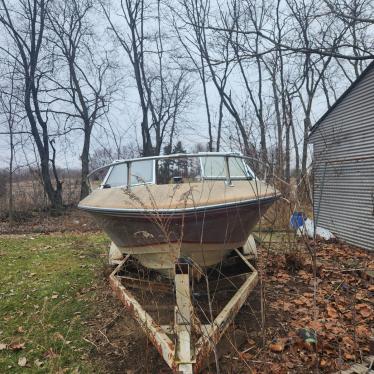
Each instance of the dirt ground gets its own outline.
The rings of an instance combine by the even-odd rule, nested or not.
[[[374,270],[373,258],[365,251],[342,244],[310,243],[317,246],[317,271],[315,307],[314,303],[314,280],[311,266],[306,253],[298,253],[297,258],[270,250],[259,255],[263,259],[259,264],[264,294],[263,313],[261,313],[261,285],[257,286],[236,318],[226,337],[231,344],[231,352],[226,352],[219,360],[220,373],[308,373],[315,372],[330,373],[344,369],[369,355],[369,339],[374,333],[373,315],[374,288],[369,269]],[[154,348],[147,340],[139,327],[111,294],[105,277],[103,277],[97,303],[97,318],[91,321],[91,332],[87,339],[92,343],[91,358],[100,362],[105,372],[118,373],[169,373],[168,369]],[[237,344],[233,330],[238,331],[245,335],[244,343]],[[217,373],[213,359],[204,373]]]
[[[373,281],[374,265],[373,256],[363,250],[341,243],[320,243],[308,242],[309,249],[317,253],[316,274],[314,278],[310,254],[305,243],[300,242],[289,252],[286,235],[281,233],[276,235],[272,243],[261,246],[256,266],[259,270],[260,281],[237,316],[226,337],[232,349],[221,356],[219,363],[220,373],[309,373],[314,372],[333,373],[348,367],[369,355],[369,340],[374,334],[374,288]],[[89,333],[83,337],[90,345],[89,359],[104,373],[166,373],[170,371],[155,349],[148,341],[140,328],[112,294],[108,282],[109,268],[104,268],[98,277],[94,291],[95,298],[91,306],[96,315],[87,322]],[[96,231],[97,227],[88,216],[76,210],[71,210],[61,217],[37,217],[27,219],[10,229],[5,223],[0,223],[0,233],[62,232],[67,231],[83,232]],[[204,373],[217,373],[213,360]],[[237,331],[241,334],[240,344],[235,338]]]

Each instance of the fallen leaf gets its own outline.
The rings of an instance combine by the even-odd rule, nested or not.
[[[20,325],[17,329],[17,332],[22,334],[23,333],[25,332],[24,328],[21,326]]]
[[[305,298],[301,297],[301,298],[294,300],[294,302],[295,304],[300,306],[305,304],[305,300],[306,302]]]
[[[256,342],[252,339],[248,338],[247,341],[247,343],[251,346],[257,345],[256,344]]]
[[[363,303],[359,303],[355,305],[355,309],[358,310],[363,309],[361,308],[366,308],[367,306],[367,304]]]
[[[320,368],[324,368],[326,367],[328,363],[327,360],[326,360],[322,358],[323,359],[321,359],[319,364]]]
[[[360,337],[365,337],[370,335],[370,332],[368,328],[364,325],[361,325],[357,326],[356,330],[356,334]]]
[[[347,361],[353,361],[355,358],[355,356],[351,354],[346,352],[345,354],[344,352],[344,359]]]
[[[0,343],[0,351],[5,350],[7,347],[7,345],[3,343]]]
[[[14,351],[17,351],[25,348],[25,343],[11,343],[9,346],[10,349]]]
[[[293,304],[290,303],[285,301],[286,302],[281,303],[283,304],[282,306],[284,311],[292,311],[293,309]]]
[[[322,329],[323,325],[320,321],[312,321],[309,323],[309,327],[317,331]]]
[[[301,278],[305,279],[309,278],[309,274],[306,272],[302,270],[298,272],[299,276],[301,276]]]
[[[36,359],[34,362],[35,366],[39,368],[43,366],[44,362],[39,360],[40,359]]]
[[[349,347],[350,348],[354,346],[354,343],[352,338],[348,336],[344,336],[342,339],[343,342],[345,346]]]
[[[58,294],[54,294],[50,297],[53,299],[57,299],[58,298]]]
[[[58,354],[54,352],[52,348],[48,348],[50,349],[46,352],[45,352],[43,356],[46,358],[53,358],[58,356]]]
[[[27,358],[25,357],[20,357],[18,361],[18,365],[22,367],[25,367],[27,363]]]
[[[239,352],[238,356],[240,360],[244,361],[248,361],[252,359],[253,359],[254,355],[249,352]]]
[[[333,346],[329,344],[325,344],[323,349],[326,354],[329,355],[333,354],[334,352],[335,351]]]
[[[70,368],[59,368],[56,372],[56,374],[64,374],[69,372]]]
[[[282,368],[280,364],[276,363],[271,363],[270,366],[270,372],[275,373],[280,373],[282,372]]]
[[[285,343],[282,341],[278,341],[274,343],[271,343],[269,347],[272,352],[276,352],[279,353],[283,351],[285,347]]]
[[[284,345],[280,343],[273,343],[269,345],[271,346],[270,347],[271,351],[276,352],[282,352],[284,349]]]
[[[337,318],[338,316],[338,314],[335,308],[329,305],[326,308],[328,317],[333,318]]]
[[[365,306],[360,309],[359,308],[359,313],[362,317],[367,318],[371,315],[372,312],[371,311],[370,307],[368,305],[364,304]]]
[[[344,334],[345,330],[341,327],[336,326],[334,327],[333,327],[331,331],[332,331],[333,334],[338,335]]]
[[[340,312],[344,314],[346,311],[346,306],[338,304],[337,306],[336,306],[339,311]]]
[[[65,341],[65,339],[61,333],[57,332],[54,334],[54,338],[57,340]]]

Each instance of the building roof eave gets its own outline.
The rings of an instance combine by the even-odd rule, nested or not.
[[[373,61],[370,62],[370,63],[357,79],[350,85],[336,101],[317,121],[310,130],[308,137],[308,141],[310,141],[312,136],[326,117],[340,104],[353,90],[368,74],[374,67],[374,55],[373,57]]]

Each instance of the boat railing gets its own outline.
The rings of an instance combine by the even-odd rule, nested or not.
[[[106,181],[111,173],[112,168],[117,165],[126,164],[127,173],[126,182],[122,187],[130,188],[132,186],[149,183],[154,184],[156,183],[156,162],[160,160],[168,160],[191,159],[196,158],[200,160],[201,169],[201,180],[224,180],[226,184],[231,185],[233,180],[244,179],[254,179],[256,177],[252,169],[247,163],[257,163],[260,161],[252,157],[245,156],[239,153],[229,152],[199,152],[197,153],[182,153],[166,155],[151,156],[114,161],[98,168],[89,173],[87,177],[92,190],[91,177],[101,171],[108,170],[105,177],[100,185],[101,188],[106,188]],[[142,181],[139,183],[131,183],[132,169],[132,165],[134,162],[145,161],[147,160],[153,160],[153,176],[152,181],[148,182]],[[205,173],[201,159],[208,157],[224,157],[224,174],[217,176],[210,176]],[[229,160],[231,158],[243,159],[246,169],[247,175],[239,176],[231,175],[230,171]]]

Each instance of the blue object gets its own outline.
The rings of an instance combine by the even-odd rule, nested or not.
[[[305,216],[303,212],[294,212],[291,217],[290,220],[290,227],[296,230],[300,227],[304,225]]]

